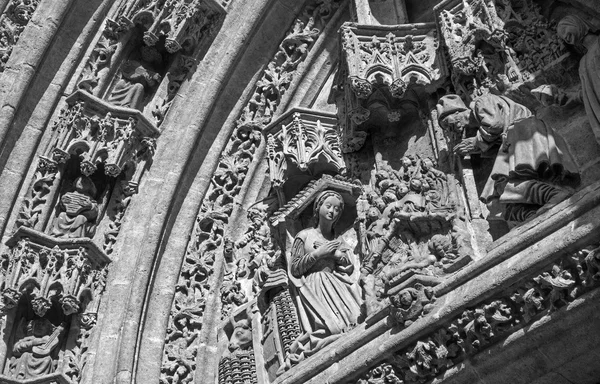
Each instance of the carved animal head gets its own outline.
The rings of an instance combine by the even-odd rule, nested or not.
[[[235,323],[232,335],[231,334],[229,345],[228,343],[228,348],[231,353],[237,350],[248,350],[252,345],[252,331],[250,321],[251,320],[245,319],[239,321]]]

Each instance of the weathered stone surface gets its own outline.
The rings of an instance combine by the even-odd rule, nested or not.
[[[595,71],[593,56],[600,23],[600,7],[589,0],[443,0],[263,0],[107,0],[58,2],[49,0],[0,0],[0,179],[0,333],[0,381],[8,383],[313,383],[596,383],[598,375],[598,286],[600,279],[600,148],[594,134],[597,120],[585,76]]]

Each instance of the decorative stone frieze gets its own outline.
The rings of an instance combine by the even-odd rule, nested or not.
[[[0,73],[4,71],[7,62],[13,50],[19,39],[21,34],[27,25],[41,0],[11,0],[5,7],[4,11],[0,17]]]
[[[37,383],[79,383],[87,363],[90,336],[95,323],[100,299],[106,283],[107,270],[110,259],[89,239],[59,239],[26,227],[20,227],[7,243],[11,250],[3,258],[0,276],[0,288],[2,292],[2,310],[6,316],[5,327],[9,327],[8,332],[15,335],[9,344],[9,348],[0,382],[8,384],[29,383],[33,380]]]
[[[398,352],[388,361],[371,370],[362,378],[356,382],[360,384],[373,383],[385,373],[386,380],[390,378],[389,382],[420,383],[433,379],[468,358],[477,354],[540,317],[548,315],[574,301],[585,293],[598,288],[600,284],[596,278],[598,248],[591,247],[565,256],[543,271],[509,289],[506,293],[468,309],[444,327],[437,329],[410,346]],[[398,381],[390,380],[395,377]]]

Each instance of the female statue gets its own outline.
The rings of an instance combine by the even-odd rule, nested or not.
[[[292,344],[288,358],[296,362],[313,353],[337,338],[340,334],[357,323],[361,314],[362,294],[358,281],[360,272],[358,262],[349,245],[334,233],[334,226],[341,216],[344,206],[343,198],[338,192],[328,190],[321,193],[314,202],[315,227],[302,230],[296,235],[293,245],[291,258],[290,271],[299,292],[300,312],[305,333]],[[290,366],[288,361],[286,369]]]

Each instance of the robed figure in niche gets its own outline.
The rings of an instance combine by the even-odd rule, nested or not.
[[[8,376],[17,379],[33,379],[53,372],[55,359],[53,355],[60,343],[62,334],[65,328],[62,324],[56,327],[48,320],[44,318],[40,318],[29,321],[26,326],[25,334],[16,341],[12,349],[13,356],[8,365]],[[24,327],[21,324],[20,330]]]
[[[337,338],[345,331],[357,324],[361,315],[362,293],[358,283],[360,268],[357,256],[353,253],[352,249],[341,237],[336,234],[334,228],[344,209],[344,198],[336,191],[324,191],[316,199],[314,205],[315,227],[302,230],[296,236],[293,243],[290,269],[293,282],[298,289],[300,305],[299,311],[305,332],[292,344],[286,363],[283,368],[287,368],[317,351]]]
[[[51,234],[56,237],[76,238],[79,237],[93,237],[96,225],[96,219],[99,213],[98,204],[94,198],[97,192],[96,188],[92,180],[85,176],[79,176],[74,183],[74,191],[65,193],[60,200],[61,211],[55,221]]]

